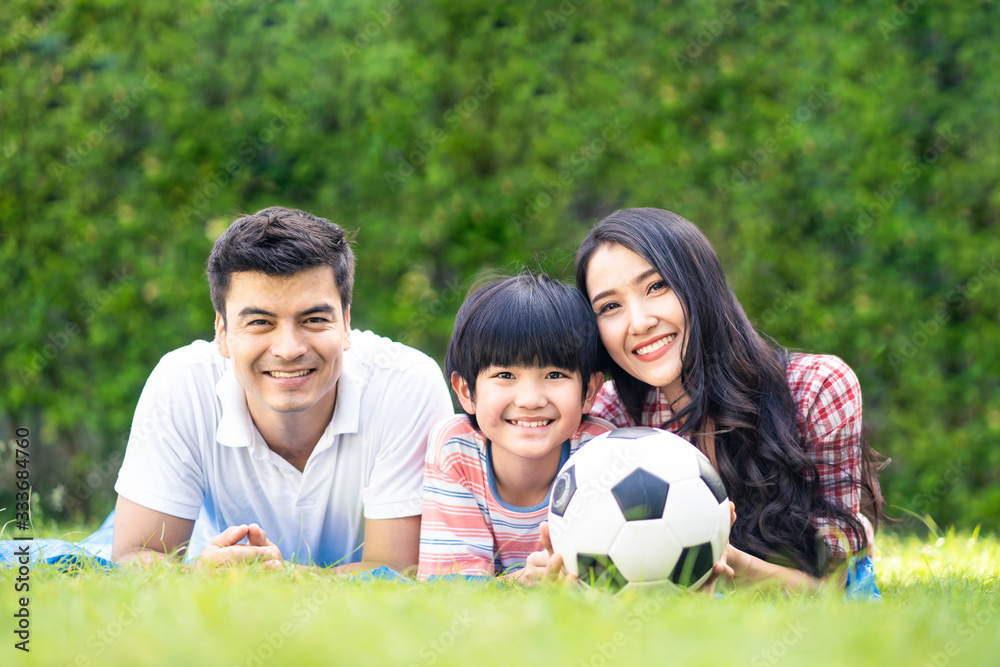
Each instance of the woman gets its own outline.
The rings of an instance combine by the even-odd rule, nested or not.
[[[729,544],[717,572],[755,583],[767,581],[798,591],[818,591],[832,567],[872,546],[874,530],[861,511],[863,507],[878,526],[883,504],[876,473],[876,456],[863,440],[861,394],[855,374],[835,356],[790,353],[755,329],[728,286],[720,264],[709,242],[695,225],[669,211],[649,208],[619,210],[597,224],[577,251],[576,283],[592,305],[612,372],[591,413],[619,426],[640,425],[667,428],[689,439],[707,455],[719,471],[737,511]]]

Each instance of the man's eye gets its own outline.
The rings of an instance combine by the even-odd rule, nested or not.
[[[321,317],[312,317],[307,319],[307,322],[312,323],[324,323],[328,321],[325,318]]]
[[[265,325],[269,323],[265,320],[261,319],[257,319],[252,321],[248,323],[248,326],[254,326]]]

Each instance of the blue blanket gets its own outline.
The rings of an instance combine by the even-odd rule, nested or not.
[[[0,566],[10,566],[15,567],[24,562],[21,558],[26,556],[29,563],[43,562],[68,572],[83,567],[111,570],[117,567],[111,560],[111,555],[114,521],[113,510],[97,531],[79,543],[55,539],[15,540],[0,540]],[[881,599],[876,583],[873,563],[868,556],[851,558],[845,592],[847,601]],[[383,566],[376,569],[357,574],[349,579],[358,581],[389,580],[412,584],[416,583],[388,567]],[[468,575],[449,575],[438,577],[431,577],[430,581],[492,581],[488,577]],[[201,553],[199,549],[193,553]]]

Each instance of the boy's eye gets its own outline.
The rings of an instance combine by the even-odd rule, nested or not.
[[[546,379],[558,379],[567,378],[568,376],[564,373],[560,371],[552,371],[546,374]]]
[[[497,373],[493,376],[499,379],[514,379],[514,375],[512,373],[505,371]]]

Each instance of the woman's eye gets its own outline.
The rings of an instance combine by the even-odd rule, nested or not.
[[[599,308],[598,315],[606,314],[620,307],[616,302],[610,302],[603,305]]]
[[[659,291],[668,288],[666,281],[662,281],[657,281],[653,283],[650,287],[650,291]]]

